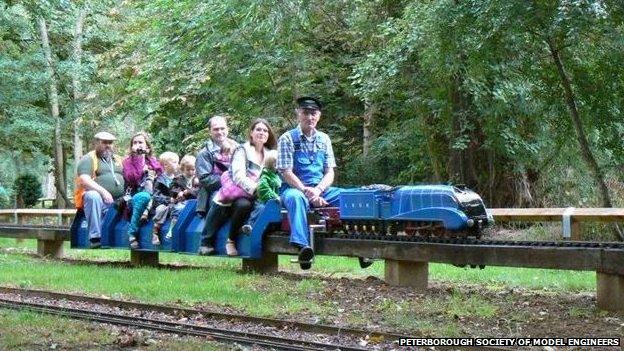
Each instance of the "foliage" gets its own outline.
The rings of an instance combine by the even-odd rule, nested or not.
[[[4,187],[0,186],[0,208],[6,208],[10,206],[10,195],[6,189]]]
[[[37,201],[42,195],[41,188],[41,184],[35,175],[31,174],[22,174],[16,178],[15,182],[13,186],[13,191],[17,200],[18,206],[28,207],[32,207],[36,205]]]
[[[468,1],[335,1],[321,0],[253,1],[142,1],[131,2],[89,1],[56,4],[0,2],[0,47],[6,55],[0,57],[0,120],[7,131],[0,136],[0,147],[24,154],[51,154],[49,143],[52,125],[47,117],[45,87],[52,77],[59,82],[66,149],[71,142],[71,121],[80,120],[80,132],[85,139],[99,129],[108,129],[119,135],[121,148],[133,132],[144,128],[152,133],[157,151],[195,152],[207,137],[205,121],[214,114],[229,114],[232,134],[243,140],[250,119],[266,116],[279,134],[295,125],[292,101],[301,94],[317,94],[326,104],[319,127],[331,135],[339,167],[338,184],[446,182],[465,183],[480,193],[491,206],[532,206],[555,203],[563,183],[573,184],[562,202],[591,206],[598,203],[595,179],[582,177],[570,183],[567,174],[583,175],[593,171],[581,153],[562,78],[553,55],[557,54],[567,77],[588,143],[616,196],[622,180],[624,125],[622,121],[624,74],[619,63],[624,60],[624,12],[617,1],[578,0],[511,2],[500,0]],[[38,15],[49,20],[56,76],[45,76],[35,21]],[[86,10],[83,59],[79,65],[72,57],[73,26],[79,10]],[[364,157],[364,115],[372,110],[368,129],[372,134]],[[71,80],[78,75],[84,98],[77,100],[73,98]]]

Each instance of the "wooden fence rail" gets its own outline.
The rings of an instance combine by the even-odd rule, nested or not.
[[[77,211],[74,209],[0,209],[0,221],[5,222],[12,222],[16,224],[22,224],[29,223],[29,220],[39,218],[56,218],[58,225],[70,224]]]
[[[624,222],[624,208],[576,208],[571,207],[567,208],[495,208],[487,210],[494,218],[496,222],[562,222],[563,232],[564,239],[578,240],[582,240],[582,223],[587,222]]]

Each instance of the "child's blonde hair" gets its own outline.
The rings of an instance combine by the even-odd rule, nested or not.
[[[234,143],[227,139],[225,139],[221,145],[221,149],[220,150],[221,154],[232,154],[234,146]]]
[[[163,164],[168,161],[172,161],[170,162],[177,161],[175,162],[179,161],[179,157],[176,153],[168,151],[164,152],[159,156],[159,161]]]
[[[186,154],[188,155],[183,156],[183,157],[180,161],[180,170],[184,170],[189,166],[195,166],[196,158],[192,155]]]
[[[267,168],[271,170],[276,170],[276,163],[278,154],[277,150],[270,150],[266,152],[264,160],[264,164],[265,168]]]

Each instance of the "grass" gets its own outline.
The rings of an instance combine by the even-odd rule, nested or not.
[[[468,296],[455,292],[451,295],[451,299],[445,309],[446,313],[451,316],[456,317],[474,316],[484,318],[491,318],[495,316],[498,310],[496,306],[490,303],[478,295],[472,295]]]
[[[459,268],[451,265],[431,263],[429,267],[430,280],[454,284],[470,284],[485,285],[494,289],[502,289],[512,287],[546,290],[560,292],[595,291],[596,283],[595,272],[503,267],[495,267],[489,266],[484,269]],[[359,278],[371,276],[383,279],[384,273],[384,265],[381,260],[365,270],[360,269],[356,258],[351,258],[327,256],[318,256],[311,271],[329,277],[352,277]],[[233,274],[240,266],[240,260],[216,257],[203,257],[170,253],[160,253],[160,262],[164,264],[181,264],[216,269],[223,273],[229,271]],[[65,253],[68,258],[88,260],[113,261],[125,262],[129,261],[129,250],[70,250],[67,243]],[[27,240],[17,245],[14,239],[0,238],[0,248],[13,247],[32,250],[36,250],[36,240]],[[290,263],[291,256],[282,255],[279,259],[280,270],[286,271],[301,272],[297,265]]]
[[[452,286],[448,292],[436,290],[442,294],[417,295],[415,299],[402,299],[384,298],[369,307],[369,311],[351,311],[330,298],[321,298],[331,282],[319,277],[346,277],[360,279],[371,276],[383,279],[384,265],[382,260],[366,270],[360,269],[356,258],[318,256],[311,271],[303,272],[295,265],[290,263],[291,256],[280,256],[280,270],[297,274],[260,275],[240,273],[240,260],[234,259],[165,253],[160,253],[160,262],[164,264],[193,266],[198,268],[175,269],[167,266],[132,268],[123,264],[90,264],[89,261],[129,262],[129,250],[64,250],[67,258],[87,260],[86,264],[56,260],[40,259],[23,253],[36,251],[36,240],[27,240],[17,245],[15,239],[0,239],[0,285],[26,287],[68,292],[78,292],[93,295],[155,303],[166,303],[186,306],[209,305],[212,309],[235,310],[252,315],[282,318],[289,315],[302,314],[320,323],[332,323],[339,316],[354,326],[366,327],[373,320],[379,319],[384,325],[394,327],[397,331],[417,332],[422,335],[460,336],[465,333],[461,319],[492,320],[501,317],[498,308],[484,296],[471,295],[472,287],[489,289],[495,292],[513,287],[544,291],[554,294],[596,290],[596,273],[554,270],[501,267],[487,267],[483,270],[457,267],[443,264],[429,264],[430,285]],[[590,315],[591,311],[571,307],[567,314],[572,317]],[[516,321],[526,318],[520,313],[505,317]],[[165,349],[179,349],[172,346]]]
[[[20,311],[0,310],[0,350],[41,350],[46,349],[50,350],[59,349],[85,350],[122,349],[122,345],[118,345],[118,332],[112,332],[110,328],[98,324],[72,320],[60,317]],[[219,344],[196,338],[173,338],[169,337],[165,340],[154,340],[137,333],[134,337],[141,350],[176,350],[180,351],[201,350],[222,350],[231,349]]]
[[[100,344],[112,344],[116,338],[108,333],[96,333],[94,325],[81,322],[72,321],[64,318],[44,315],[28,312],[22,312],[6,310],[0,310],[0,349],[23,350],[39,349],[47,347],[52,348],[58,347],[52,345],[69,344],[82,348],[88,349]]]

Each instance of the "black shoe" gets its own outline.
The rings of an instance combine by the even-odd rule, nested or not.
[[[362,257],[358,257],[360,267],[363,269],[368,267],[372,265],[374,262],[374,260],[370,258]]]
[[[212,254],[216,251],[215,250],[213,247],[207,246],[200,246],[198,253],[199,255],[203,256],[207,256]]]
[[[129,245],[131,249],[137,249],[139,248],[139,244],[135,236],[134,235],[130,235],[129,238]]]
[[[311,268],[311,262],[314,257],[314,252],[312,248],[308,246],[304,246],[300,251],[298,255],[298,259],[300,266],[302,270],[306,270]]]
[[[206,211],[196,211],[196,215],[200,217],[200,218],[204,218],[206,215],[207,214]]]
[[[90,248],[92,249],[96,249],[101,247],[101,240],[98,236],[98,238],[91,238],[90,241]]]

